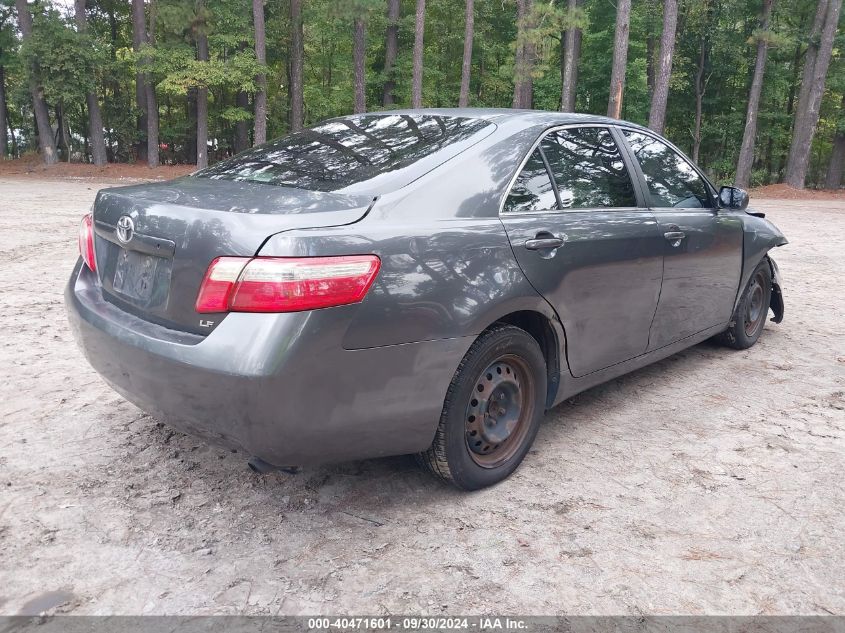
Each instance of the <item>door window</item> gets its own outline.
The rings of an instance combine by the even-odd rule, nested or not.
[[[549,175],[539,150],[535,150],[531,155],[516,180],[505,202],[503,211],[512,213],[517,212],[526,212],[556,209],[556,199]]]
[[[653,207],[699,208],[712,206],[707,186],[692,165],[669,146],[655,138],[645,134],[626,130],[624,133],[642,169],[651,197]]]
[[[626,207],[636,207],[637,203],[631,180],[619,150],[607,128],[592,127],[559,130],[548,134],[541,143],[541,147],[548,161],[558,189],[562,209],[584,209]]]

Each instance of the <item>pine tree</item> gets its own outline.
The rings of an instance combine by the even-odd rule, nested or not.
[[[472,60],[472,54],[474,35],[474,0],[466,0],[465,13],[465,30],[460,92],[459,95],[459,107],[467,107],[469,102],[470,79]]]
[[[631,0],[619,0],[617,6],[616,24],[608,108],[608,116],[614,118],[621,118],[627,61],[630,22]]]
[[[413,65],[411,107],[416,108],[422,107],[423,56],[424,48],[425,8],[425,0],[416,0],[415,27],[415,31],[413,53]]]
[[[48,165],[55,164],[58,160],[55,142],[43,89],[39,82],[40,68],[37,60],[33,60],[28,71],[28,80],[33,109],[36,120],[39,146],[44,163]],[[24,41],[32,37],[33,31],[32,17],[26,0],[15,0],[18,16],[19,27]]]
[[[267,86],[265,69],[266,65],[266,44],[265,25],[264,4],[263,0],[253,0],[252,4],[253,12],[255,51],[256,60],[261,68],[255,79],[257,88],[254,99],[254,144],[259,145],[265,143],[267,139],[266,123],[267,119]]]
[[[768,31],[774,0],[763,0],[759,31],[757,35],[756,57],[754,74],[750,90],[746,116],[746,121],[737,166],[735,182],[738,187],[748,187],[753,163],[759,108],[767,57],[768,45]]]
[[[301,130],[303,126],[303,60],[304,56],[303,39],[303,26],[301,10],[301,0],[290,0],[290,17],[291,39],[290,64],[290,129],[294,132]]]
[[[654,87],[648,125],[655,132],[662,134],[664,130],[670,80],[672,71],[672,61],[674,52],[678,11],[678,5],[677,0],[664,0],[664,11],[663,30],[661,38],[659,63],[654,77]]]

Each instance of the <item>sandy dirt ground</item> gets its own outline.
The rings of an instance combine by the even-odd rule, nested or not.
[[[245,466],[245,456],[214,448],[164,427],[113,393],[86,364],[66,325],[61,291],[75,259],[77,221],[89,209],[99,183],[4,178],[0,189],[0,613],[148,614],[487,613],[538,614],[845,614],[845,292],[845,200],[754,200],[786,232],[792,243],[775,254],[785,280],[786,321],[768,326],[756,348],[738,353],[707,343],[577,396],[549,413],[530,455],[511,479],[492,489],[465,495],[435,482],[404,457],[307,469],[297,475],[255,475]]]

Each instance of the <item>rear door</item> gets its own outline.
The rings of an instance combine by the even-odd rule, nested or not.
[[[743,230],[741,219],[731,213],[720,213],[716,207],[714,192],[693,165],[678,151],[660,139],[643,131],[626,129],[621,132],[636,160],[635,168],[643,178],[651,209],[657,219],[663,242],[664,267],[662,289],[650,334],[649,350],[656,349],[715,326],[727,323],[731,314],[742,268]]]
[[[663,240],[652,212],[646,208],[612,131],[606,126],[569,126],[547,132],[528,156],[503,203],[501,217],[520,266],[533,286],[554,306],[566,330],[568,364],[573,375],[582,376],[644,353],[648,344],[649,330],[659,297],[662,273]]]

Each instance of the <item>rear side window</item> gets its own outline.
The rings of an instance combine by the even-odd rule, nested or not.
[[[344,188],[408,166],[450,145],[467,139],[492,124],[483,120],[452,116],[395,114],[391,115],[362,115],[332,120],[242,153],[197,173],[195,177],[265,183],[326,192],[337,191]]]
[[[555,195],[549,175],[538,148],[529,157],[526,164],[518,176],[505,202],[503,212],[526,212],[557,209]]]
[[[558,189],[562,209],[579,209],[625,207],[636,207],[637,203],[632,183],[619,150],[608,129],[596,127],[587,127],[561,130],[549,133],[540,144],[548,161]]]
[[[631,131],[623,131],[639,163],[650,192],[653,207],[699,208],[712,206],[706,184],[690,163],[670,147],[657,139],[648,135]]]

